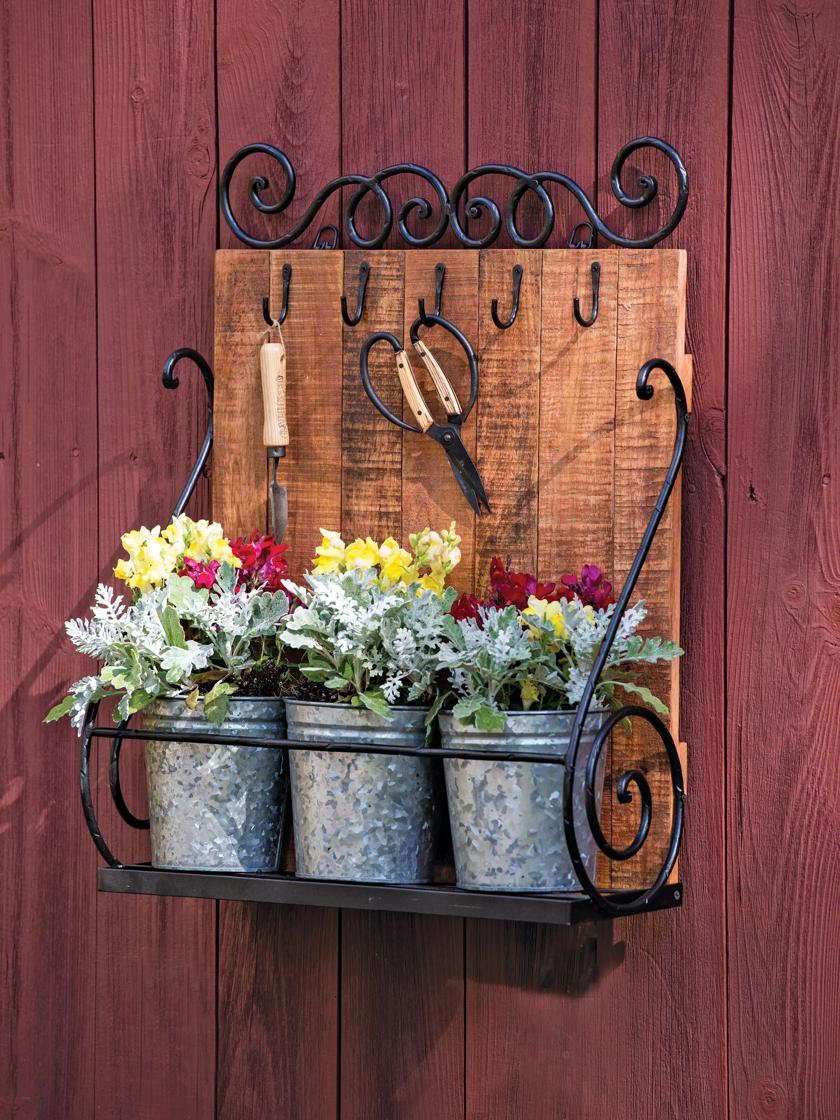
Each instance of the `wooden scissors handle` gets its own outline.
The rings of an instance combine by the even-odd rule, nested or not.
[[[434,419],[427,406],[413,372],[407,352],[403,348],[396,353],[397,372],[405,398],[412,412],[412,417],[422,432],[426,432],[434,424]]]
[[[429,372],[439,397],[445,408],[447,415],[451,416],[460,415],[462,410],[460,402],[454,389],[449,382],[436,359],[422,340],[417,338],[413,344],[418,354]]]

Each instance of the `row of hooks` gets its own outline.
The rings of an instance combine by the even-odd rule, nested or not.
[[[342,319],[347,326],[354,327],[362,320],[371,265],[365,260],[360,265],[355,311],[350,314],[346,295],[342,294],[340,302]],[[506,330],[512,326],[518,316],[523,267],[517,263],[512,270],[512,295],[510,313],[504,318],[500,317],[498,300],[494,297],[491,302],[491,315],[494,323],[499,330]],[[268,326],[282,325],[287,318],[292,265],[285,263],[282,270],[282,298],[279,313],[272,316],[268,297],[263,297],[262,306],[264,319]],[[596,261],[591,266],[592,292],[591,310],[588,317],[582,316],[580,301],[576,295],[573,300],[573,315],[581,327],[591,327],[597,319],[599,306],[600,263]],[[445,271],[445,265],[439,262],[435,268],[435,290],[434,315],[440,315]],[[425,320],[426,313],[424,297],[418,300],[421,318]]]

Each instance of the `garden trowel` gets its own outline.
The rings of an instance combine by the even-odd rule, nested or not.
[[[281,332],[277,326],[278,341],[271,341],[270,336],[261,344],[260,361],[264,417],[263,441],[271,468],[271,477],[268,485],[269,529],[277,542],[281,542],[285,534],[288,516],[288,501],[286,487],[277,482],[278,461],[285,456],[289,440],[289,435],[286,417],[286,352]]]

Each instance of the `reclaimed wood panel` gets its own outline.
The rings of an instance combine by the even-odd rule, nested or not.
[[[69,724],[41,726],[44,713],[65,694],[67,683],[90,671],[90,661],[72,652],[63,635],[62,621],[87,609],[97,572],[97,418],[93,89],[91,68],[92,34],[90,4],[55,0],[43,6],[6,5],[0,16],[0,79],[4,112],[0,113],[0,365],[0,516],[4,528],[0,559],[0,702],[4,727],[0,766],[0,1113],[4,1117],[92,1116],[94,1107],[96,910],[93,882],[96,860],[78,806],[78,739]]]
[[[341,521],[341,462],[342,420],[335,404],[342,395],[342,324],[338,312],[343,282],[342,255],[329,253],[316,256],[307,250],[271,252],[271,278],[272,308],[279,307],[282,294],[282,267],[288,262],[292,268],[289,299],[290,312],[283,330],[287,359],[287,415],[292,419],[289,448],[278,468],[278,481],[285,484],[290,495],[287,540],[290,572],[298,580],[309,565],[320,537],[320,527],[337,528]]]
[[[263,1120],[267,1115],[298,1120],[334,1120],[337,1114],[338,1074],[338,911],[243,903],[220,904],[218,1023],[219,1028],[217,1120]]]
[[[743,2],[734,9],[730,382],[727,657],[728,913],[729,920],[730,1114],[734,1120],[763,1116],[827,1120],[837,1112],[840,968],[840,881],[837,876],[840,770],[838,750],[840,583],[840,447],[840,364],[837,350],[840,210],[838,195],[840,84],[840,9],[835,3]]]
[[[177,346],[189,345],[209,354],[215,240],[216,132],[213,5],[205,0],[188,0],[175,6],[97,1],[92,5],[94,30],[97,256],[100,565],[107,578],[118,554],[120,534],[131,527],[165,522],[191,466],[206,423],[204,389],[194,371],[185,370],[178,392],[166,392],[159,381],[163,358]],[[215,906],[211,901],[169,902],[128,907],[102,895],[97,902],[97,1120],[145,1118],[209,1120],[213,1113],[214,1048]],[[106,795],[101,801],[103,825],[122,859],[147,859],[148,837],[121,824]],[[145,805],[142,750],[126,749],[123,770],[129,804]],[[204,485],[192,510],[208,507]]]
[[[493,509],[476,521],[475,587],[481,594],[489,588],[489,565],[492,557],[510,555],[513,569],[533,571],[537,565],[538,543],[538,507],[541,287],[542,254],[541,250],[481,250],[479,258],[479,354],[480,392],[477,406],[477,464]],[[501,332],[490,317],[491,300],[496,297],[503,312],[509,306],[513,267],[523,265],[519,312],[513,326]]]
[[[451,582],[462,591],[473,587],[475,544],[475,516],[452,473],[442,448],[427,438],[406,432],[403,436],[402,469],[402,504],[404,536],[427,525],[439,530],[455,519],[461,538],[462,563],[454,572]],[[405,300],[403,335],[421,391],[436,418],[443,419],[445,414],[426,370],[410,343],[409,331],[418,314],[418,298],[424,298],[427,312],[434,308],[435,266],[441,262],[446,268],[443,291],[442,314],[456,324],[478,353],[478,255],[457,250],[441,250],[427,253],[407,253],[405,259]],[[420,335],[440,362],[462,405],[468,400],[470,381],[468,359],[459,343],[442,328],[421,328]],[[475,461],[476,431],[476,413],[474,409],[462,430],[462,441]]]
[[[216,381],[214,408],[214,462],[212,499],[213,513],[230,537],[266,529],[268,521],[267,498],[268,466],[262,439],[263,422],[259,351],[266,327],[262,314],[262,298],[271,295],[270,255],[260,251],[237,252],[221,250],[216,257],[215,341],[213,365]],[[278,479],[282,480],[283,463],[278,467]]]
[[[674,431],[674,396],[663,373],[652,374],[653,398],[644,402],[635,394],[636,376],[647,355],[663,358],[685,373],[684,348],[686,257],[682,251],[645,250],[622,254],[619,262],[616,372],[614,489],[614,577],[617,588],[623,586],[662,486],[673,453]],[[640,765],[652,789],[654,820],[648,840],[634,860],[612,866],[612,883],[620,886],[650,882],[665,856],[670,818],[670,776],[662,746],[652,730],[637,720],[629,733],[617,728],[612,735],[612,769],[614,780],[626,770]],[[644,600],[648,614],[640,632],[679,639],[675,565],[678,560],[679,508],[669,503],[636,586],[633,602]],[[680,664],[675,662],[647,668],[637,676],[673,709]],[[630,842],[639,823],[638,797],[631,806],[612,806],[613,843],[620,847]],[[671,710],[670,726],[675,739],[679,739],[678,710]]]
[[[365,316],[357,327],[344,327],[342,394],[334,399],[333,408],[341,408],[341,528],[346,540],[369,536],[379,541],[402,534],[401,498],[402,432],[376,411],[367,396],[361,383],[359,357],[361,343],[374,329],[388,331],[402,337],[404,294],[404,253],[385,250],[375,254],[367,291]],[[381,400],[396,416],[402,413],[402,397],[392,349],[386,344],[380,344],[371,350],[369,365],[371,382]],[[361,260],[371,258],[371,253],[347,252],[345,256],[345,291],[355,292]]]

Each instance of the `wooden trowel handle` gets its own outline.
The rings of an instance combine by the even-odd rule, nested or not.
[[[286,356],[284,342],[263,342],[260,351],[260,362],[264,416],[263,442],[266,448],[285,448],[289,442],[289,434],[286,416]]]

